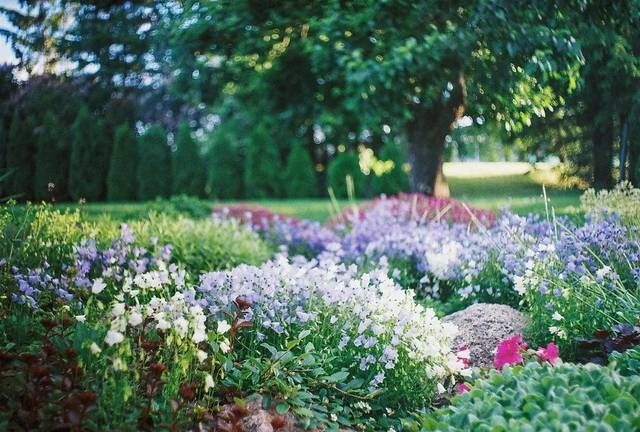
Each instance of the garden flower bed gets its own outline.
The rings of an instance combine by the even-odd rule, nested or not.
[[[3,299],[0,344],[0,426],[10,429],[245,430],[260,417],[274,431],[284,427],[378,430],[461,430],[494,426],[518,429],[522,424],[555,425],[565,420],[583,428],[602,421],[619,431],[638,427],[638,384],[630,371],[637,369],[637,352],[632,350],[640,341],[637,323],[640,312],[640,247],[637,222],[599,208],[580,223],[548,217],[497,214],[415,195],[402,195],[366,203],[361,211],[345,213],[326,225],[284,217],[259,208],[235,207],[219,210],[209,219],[199,220],[153,215],[126,225],[105,220],[86,222],[76,213],[61,213],[45,206],[29,206],[23,213],[8,205],[0,213],[2,259],[0,265]],[[517,308],[528,317],[524,335],[513,335],[497,346],[494,371],[469,367],[469,349],[454,344],[458,329],[438,317],[477,302],[501,303]],[[610,354],[616,359],[608,366],[578,366],[568,361],[607,361]],[[594,404],[586,414],[579,408],[585,399]],[[605,389],[617,385],[619,393],[607,396]],[[551,388],[557,396],[546,401],[544,395]],[[565,399],[566,391],[574,391],[579,398]],[[615,420],[606,411],[625,413]],[[515,403],[522,412],[507,407]]]

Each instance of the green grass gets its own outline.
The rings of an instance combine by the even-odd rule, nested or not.
[[[549,210],[553,207],[557,215],[581,215],[579,198],[581,194],[580,190],[561,188],[557,173],[548,168],[526,170],[527,164],[500,163],[492,164],[476,164],[455,163],[445,166],[451,173],[448,177],[452,197],[468,203],[473,206],[495,210],[506,207],[519,214],[537,213],[544,214],[546,210],[541,188],[544,183],[549,201]],[[327,197],[315,199],[278,199],[214,202],[203,200],[196,201],[206,212],[207,207],[221,207],[240,203],[261,206],[276,212],[294,217],[324,222],[337,212]],[[136,202],[124,203],[57,204],[59,208],[80,208],[84,217],[93,218],[107,215],[114,219],[123,221],[141,218],[148,214],[150,208],[162,211],[157,202]],[[338,209],[343,209],[355,203],[342,199],[338,204]]]

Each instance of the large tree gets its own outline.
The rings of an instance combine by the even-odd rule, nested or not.
[[[337,1],[281,2],[260,3],[247,0],[210,2],[186,1],[174,39],[182,44],[181,56],[189,49],[193,60],[185,70],[217,71],[218,84],[224,91],[238,93],[272,87],[274,69],[280,73],[279,81],[294,81],[300,69],[308,77],[305,95],[309,95],[301,104],[323,106],[314,121],[334,135],[336,143],[347,142],[349,136],[359,136],[363,130],[376,131],[385,123],[408,141],[411,187],[418,192],[444,194],[448,192],[442,173],[443,150],[446,137],[466,110],[475,116],[494,116],[509,129],[516,129],[529,122],[532,116],[540,116],[561,102],[550,83],[557,81],[569,87],[574,78],[580,52],[566,26],[565,10],[552,4],[523,1],[420,1],[394,0],[374,2]],[[271,115],[280,115],[286,111],[273,104]],[[295,63],[289,61],[292,55],[301,60]]]

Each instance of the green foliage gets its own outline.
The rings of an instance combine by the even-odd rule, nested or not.
[[[202,200],[186,195],[176,195],[178,196],[173,196],[168,199],[157,199],[144,208],[145,214],[151,211],[164,215],[174,217],[182,216],[197,219],[210,217],[212,212],[212,206],[210,202],[206,200]]]
[[[286,193],[288,198],[307,198],[315,195],[317,190],[315,173],[313,167],[313,163],[307,151],[300,145],[294,145],[288,157],[284,176]]]
[[[60,133],[60,126],[59,121],[53,113],[48,111],[45,115],[43,124],[39,128],[35,161],[34,190],[36,200],[47,200],[65,193],[68,176],[68,154],[65,150],[64,143],[64,138]]]
[[[256,125],[251,136],[245,161],[245,170],[244,174],[245,186],[245,191],[248,197],[256,198],[277,197],[281,196],[282,189],[281,166],[280,157],[277,146],[269,132],[267,124],[264,121]]]
[[[333,191],[336,197],[343,198],[348,197],[348,182],[347,177],[350,177],[353,182],[355,197],[362,197],[364,194],[364,189],[365,177],[360,169],[358,157],[354,152],[344,152],[338,154],[329,164],[327,174],[327,181],[328,185]]]
[[[26,200],[32,198],[33,176],[34,137],[32,131],[33,122],[31,118],[25,117],[25,113],[20,110],[16,110],[13,116],[9,132],[7,148],[7,167],[11,172],[8,183],[8,191],[10,195],[15,195],[17,199]]]
[[[69,190],[71,197],[75,200],[84,199],[92,201],[102,198],[104,193],[106,178],[106,172],[108,160],[105,156],[110,152],[106,149],[107,143],[104,136],[104,131],[100,122],[90,114],[86,106],[82,106],[79,111],[72,127],[72,136],[71,153],[69,167]]]
[[[195,141],[191,136],[191,131],[188,122],[182,122],[179,126],[175,142],[176,144],[176,150],[173,154],[173,174],[172,178],[173,182],[173,194],[184,194],[197,197],[204,194],[205,170],[201,155]]]
[[[210,140],[210,147],[208,155],[207,180],[207,193],[214,198],[218,199],[241,198],[245,196],[244,181],[244,170],[243,157],[237,137],[230,131],[228,126],[223,123],[213,133]]]
[[[72,256],[73,248],[87,232],[81,223],[79,210],[61,212],[48,205],[36,205],[28,204],[24,207],[18,207],[12,203],[0,207],[0,255],[7,260],[9,266],[15,266],[22,269],[42,266],[46,260],[53,269],[60,270],[63,263],[68,263]]]
[[[149,200],[161,197],[168,197],[171,193],[171,156],[165,131],[160,125],[156,124],[148,128],[139,140],[139,163],[137,169],[138,195],[138,199],[145,200]]]
[[[138,145],[137,138],[135,133],[128,124],[122,124],[116,130],[114,140],[114,146],[109,167],[109,171],[107,179],[107,196],[108,200],[117,201],[130,201],[136,199],[137,187],[136,176],[138,161]]]
[[[391,169],[379,175],[374,171],[372,174],[372,189],[374,195],[385,194],[390,195],[409,190],[409,181],[407,173],[403,169],[404,158],[398,144],[391,142],[387,142],[380,153],[379,159],[384,162],[390,160],[393,164]]]
[[[593,365],[577,365],[567,364],[556,366],[533,363],[506,369],[501,373],[494,370],[488,378],[477,382],[468,393],[453,398],[449,407],[440,409],[422,419],[419,425],[421,431],[457,431],[462,430],[495,431],[528,430],[604,430],[627,431],[636,430],[640,425],[640,376],[623,377],[614,370]],[[417,429],[418,424],[408,430]]]
[[[174,218],[164,215],[152,214],[145,220],[132,222],[131,226],[137,236],[137,241],[142,245],[151,245],[153,237],[157,239],[158,244],[170,244],[172,248],[172,256],[174,260],[184,265],[186,269],[195,274],[203,272],[232,268],[242,263],[251,264],[259,264],[270,257],[271,252],[267,245],[254,234],[249,232],[232,222],[222,222],[209,219],[201,220],[193,220],[183,217]]]
[[[594,217],[599,218],[605,213],[613,212],[619,214],[624,222],[629,226],[640,226],[640,189],[634,187],[628,182],[624,182],[616,185],[613,190],[601,190],[597,192],[593,189],[589,189],[582,195],[580,199],[583,210]]]
[[[615,351],[611,354],[609,367],[615,370],[623,376],[633,376],[637,377],[640,376],[640,347],[635,347],[637,348],[630,349],[622,353]]]

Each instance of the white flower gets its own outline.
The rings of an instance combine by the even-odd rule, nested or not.
[[[564,318],[560,313],[556,312],[554,312],[552,316],[552,319],[556,321],[560,321]]]
[[[75,319],[79,322],[85,322],[86,317],[84,316],[86,315],[79,315],[75,316]]]
[[[109,345],[112,346],[115,344],[122,342],[124,339],[124,335],[121,333],[117,331],[113,330],[109,330],[105,338],[105,342]]]
[[[103,291],[106,286],[106,285],[102,279],[103,278],[99,278],[95,279],[92,285],[92,289],[91,290],[93,294],[98,294]]]
[[[219,334],[223,334],[230,330],[231,328],[231,326],[225,320],[221,320],[217,322],[217,330]]]
[[[214,382],[213,378],[210,374],[206,374],[205,377],[205,392],[207,392],[212,388],[214,387]]]
[[[180,337],[184,337],[187,334],[189,322],[183,317],[178,317],[180,318],[175,319],[174,324],[176,330]]]
[[[131,313],[128,321],[131,326],[136,326],[142,323],[143,322],[143,318],[142,314],[135,310],[131,312]]]
[[[208,355],[205,351],[199,350],[198,350],[196,354],[197,357],[200,362],[204,362],[207,359]]]
[[[227,353],[231,350],[228,339],[224,339],[221,343],[220,341],[220,348],[223,353]]]
[[[95,342],[92,342],[91,346],[90,344],[90,350],[92,353],[97,355],[97,354],[101,353],[102,350],[101,349]]]
[[[111,313],[114,318],[118,317],[124,313],[126,306],[124,303],[115,303],[112,308],[112,309]]]
[[[445,393],[446,391],[445,387],[440,383],[437,384],[437,388],[438,394],[440,394]]]
[[[192,341],[195,343],[199,343],[205,340],[206,338],[206,332],[201,328],[196,328],[192,337]]]

